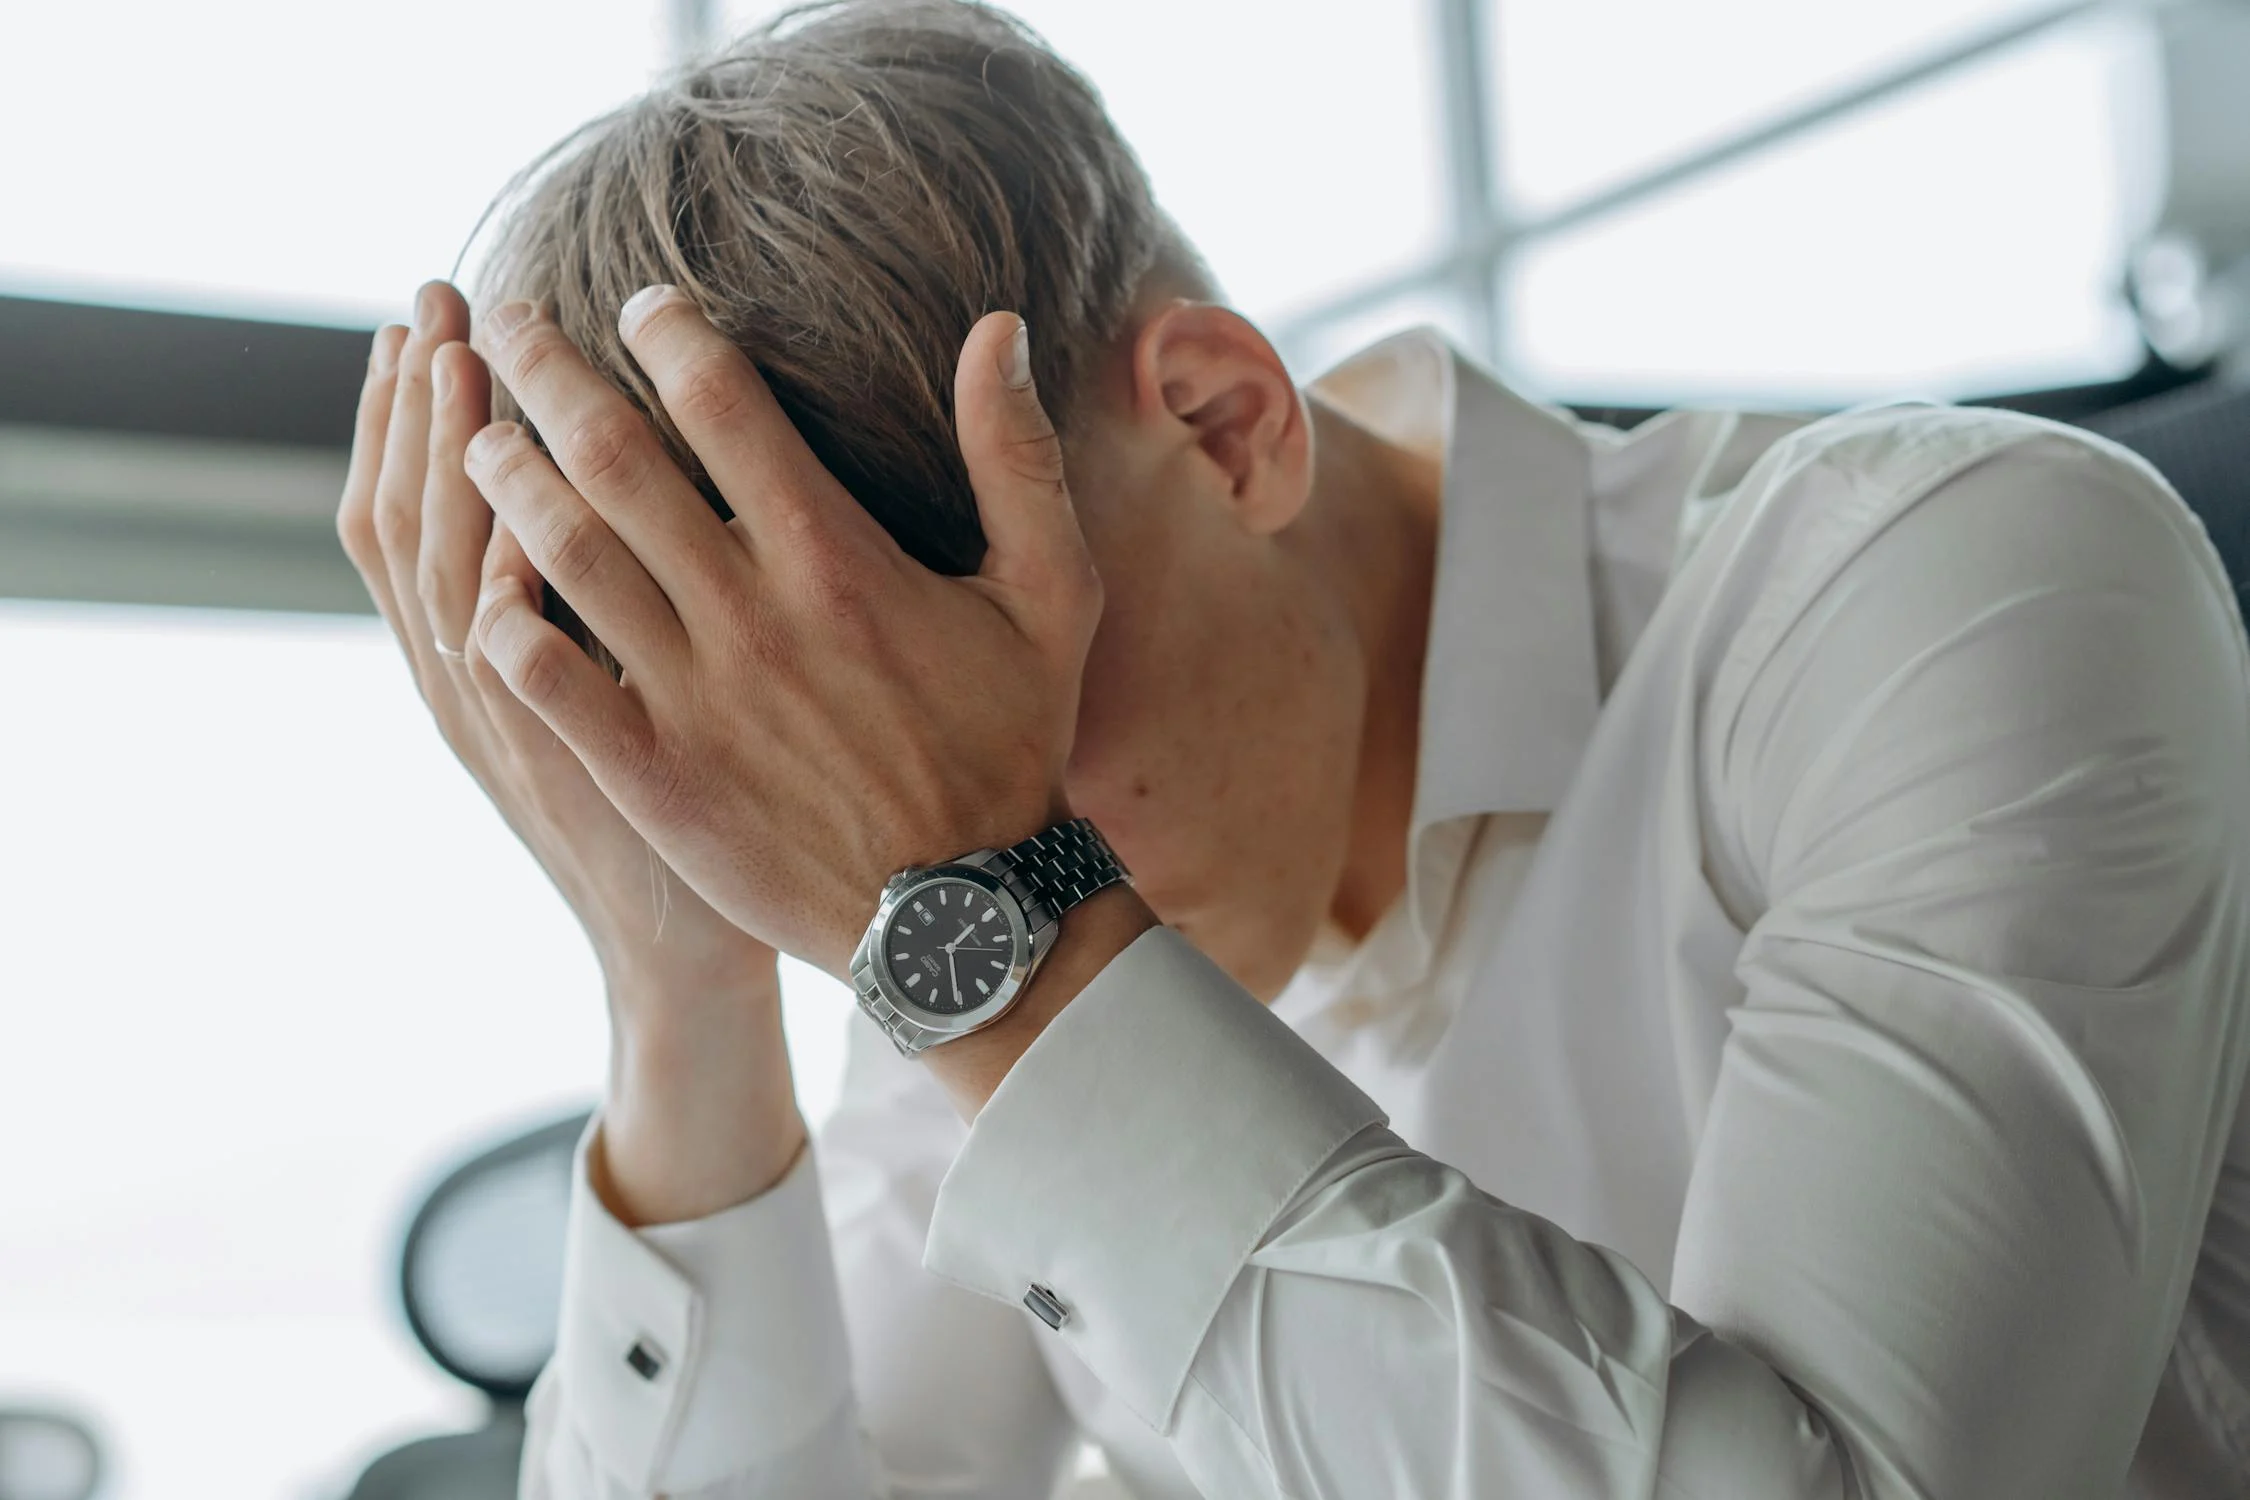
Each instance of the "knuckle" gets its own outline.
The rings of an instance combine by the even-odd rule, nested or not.
[[[501,451],[489,461],[484,484],[480,486],[480,492],[486,493],[514,488],[520,481],[536,473],[542,461],[541,452],[528,440],[519,434],[507,441]]]
[[[721,426],[736,420],[744,413],[749,394],[734,361],[724,355],[715,353],[698,356],[681,372],[675,397],[667,403],[676,418],[700,425]]]
[[[1064,488],[1065,474],[1061,447],[1052,432],[1009,439],[1003,447],[1003,460],[1010,472],[1024,482],[1053,488],[1059,492]]]
[[[581,582],[592,575],[598,565],[602,550],[600,533],[590,517],[566,513],[550,520],[541,532],[541,552],[545,561],[540,571],[551,580],[563,583]]]
[[[347,498],[339,507],[336,518],[336,529],[340,543],[348,558],[364,572],[378,561],[378,543],[373,522],[371,504]]]
[[[539,379],[548,365],[560,352],[564,339],[559,330],[541,325],[517,334],[512,346],[505,351],[512,382],[519,385],[528,385]]]
[[[539,637],[525,646],[519,659],[518,672],[522,696],[529,702],[550,702],[559,697],[568,684],[568,663],[562,657],[568,646],[551,637]]]
[[[1090,558],[1081,554],[1069,570],[1073,596],[1080,610],[1089,618],[1098,618],[1105,607],[1105,587],[1100,573]]]
[[[625,476],[633,468],[641,436],[640,423],[618,412],[602,412],[577,423],[566,433],[561,451],[564,469],[582,483],[594,484]]]
[[[405,554],[418,546],[418,513],[394,487],[385,487],[378,490],[373,508],[372,527],[378,550],[385,554]]]

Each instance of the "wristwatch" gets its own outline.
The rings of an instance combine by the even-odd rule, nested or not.
[[[1077,819],[1054,826],[1006,850],[981,850],[940,865],[906,869],[887,882],[876,913],[853,955],[850,973],[860,1006],[907,1056],[958,1038],[997,1021],[1020,997],[1058,935],[1060,920],[1072,907],[1130,876],[1089,820]]]

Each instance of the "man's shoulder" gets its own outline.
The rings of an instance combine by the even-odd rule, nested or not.
[[[1742,478],[1712,534],[1726,531],[1716,589],[1733,597],[1730,657],[1739,664],[1758,657],[1820,600],[1874,564],[1877,540],[1903,526],[1916,533],[1959,533],[1964,545],[1987,550],[1996,523],[2019,528],[2027,543],[2035,533],[2052,547],[2079,531],[2113,545],[2121,525],[2161,547],[2208,550],[2197,522],[2162,477],[2140,457],[2095,434],[2031,415],[1993,408],[1899,403],[1853,409],[1810,422],[1780,438]]]
[[[1929,508],[1925,502],[1947,492],[2023,490],[2055,500],[2053,521],[2070,525],[2074,494],[2129,495],[2181,521],[2189,515],[2165,480],[2139,456],[2094,433],[2028,414],[2001,409],[1914,402],[1856,408],[1810,421],[1775,442],[1728,497],[1742,550],[1760,561],[1768,586],[1809,585],[1834,571],[1880,533],[1914,512],[1930,510],[1916,525],[1946,525],[1949,507]]]

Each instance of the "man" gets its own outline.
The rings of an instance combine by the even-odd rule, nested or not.
[[[340,526],[444,731],[584,919],[608,977],[616,1043],[608,1099],[582,1154],[558,1352],[530,1406],[528,1495],[1043,1496],[1081,1433],[1138,1496],[2190,1497],[2237,1493],[2250,1478],[2250,1126],[2241,1109],[2250,931],[2250,660],[2216,558],[2163,482],[2115,448],[2003,413],[1898,407],[1816,422],[1680,413],[1622,435],[1527,404],[1426,334],[1388,341],[1301,392],[1257,330],[1222,307],[1083,83],[997,15],[925,1],[834,6],[760,34],[575,138],[504,220],[478,318],[442,283],[376,343]],[[848,978],[868,1012],[838,1115],[806,1145],[778,1027],[774,948]],[[488,424],[495,376],[529,423]]]

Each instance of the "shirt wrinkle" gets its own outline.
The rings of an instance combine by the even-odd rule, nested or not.
[[[2241,1080],[2250,1062],[2250,712],[2214,713],[2220,694],[2250,704],[2250,647],[2209,541],[2147,466],[2034,418],[1916,404],[1810,417],[1689,410],[1620,433],[1525,400],[1425,329],[1382,342],[1316,382],[1316,393],[1384,436],[1443,462],[1439,530],[1405,887],[1358,943],[1331,923],[1269,1009],[1168,928],[1143,935],[1061,1010],[964,1135],[928,1074],[858,1026],[843,1103],[807,1157],[836,1188],[825,1218],[812,1169],[713,1219],[635,1236],[576,1188],[559,1350],[530,1405],[525,1500],[606,1500],[688,1489],[707,1499],[1036,1500],[1086,1436],[1136,1500],[1387,1495],[1593,1500],[2211,1500],[2250,1483],[2250,1131]],[[664,1382],[630,1379],[623,1349],[654,1332],[678,1361]],[[1053,1329],[1022,1306],[1035,1283],[1070,1310]]]

